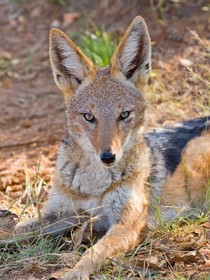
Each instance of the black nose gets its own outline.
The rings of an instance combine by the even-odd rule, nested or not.
[[[100,157],[102,162],[106,164],[109,164],[114,162],[115,160],[115,154],[113,154],[110,152],[105,152],[101,154]]]

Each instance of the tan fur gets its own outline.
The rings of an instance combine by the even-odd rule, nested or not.
[[[50,58],[55,81],[64,94],[66,103],[67,131],[69,136],[65,143],[61,144],[58,154],[55,179],[42,213],[42,222],[37,218],[19,224],[16,229],[17,233],[36,230],[43,226],[46,231],[59,233],[73,225],[88,220],[92,217],[97,217],[93,224],[94,230],[107,233],[93,247],[86,251],[76,266],[65,276],[64,280],[86,280],[109,259],[134,248],[141,240],[148,221],[147,215],[150,202],[150,189],[147,182],[151,172],[150,159],[150,148],[146,145],[143,134],[146,104],[144,90],[149,76],[151,51],[150,40],[145,22],[141,17],[136,17],[127,30],[111,60],[110,67],[98,70],[92,63],[63,32],[53,29],[50,34]],[[175,174],[169,178],[164,190],[165,194],[164,198],[171,203],[178,203],[171,194],[176,192],[183,204],[188,203],[183,184],[184,176],[183,169],[185,165],[183,160]],[[202,146],[197,138],[194,142],[190,143],[183,155],[187,162],[187,167],[191,167],[192,161],[190,154],[194,147]],[[116,156],[113,163],[102,162],[101,155],[108,151]],[[197,185],[192,182],[189,186],[193,199],[203,186]],[[201,175],[204,171],[193,165],[189,175],[190,181],[192,172],[197,171]],[[127,119],[121,120],[120,115],[126,111],[130,113]],[[94,115],[94,122],[90,122],[85,118],[86,114]],[[209,133],[202,137],[204,142],[209,140]],[[204,157],[204,148],[201,154],[200,162]],[[169,188],[168,183],[172,184]]]
[[[50,46],[49,50],[50,54],[50,59],[56,84],[61,90],[64,94],[66,103],[67,102],[69,102],[72,97],[73,93],[74,93],[75,87],[73,83],[69,84],[70,83],[59,83],[57,79],[56,74],[62,74],[56,68],[54,56],[53,45],[54,38],[58,37],[60,38],[64,38],[69,45],[75,53],[79,58],[81,62],[84,66],[84,74],[86,75],[87,79],[92,80],[95,78],[95,67],[90,59],[84,55],[81,51],[69,38],[65,33],[61,31],[54,28],[50,30],[50,37],[49,42]]]
[[[178,207],[187,205],[192,204],[195,206],[202,202],[205,194],[206,188],[210,179],[210,131],[206,131],[199,137],[195,138],[189,142],[183,153],[181,161],[173,175],[167,178],[163,190],[163,196],[162,203],[165,204]]]
[[[138,45],[139,43],[143,49],[144,46],[147,50],[149,54],[142,53],[142,56],[144,56],[145,62],[149,64],[148,66],[150,70],[151,64],[150,59],[151,51],[150,40],[145,21],[140,17],[136,17],[131,24],[125,33],[118,46],[110,62],[110,71],[113,76],[116,77],[123,79],[122,75],[122,71],[121,66],[122,68],[122,62],[120,61],[121,57],[120,58],[119,53],[123,54],[122,53],[128,39],[131,33],[136,31],[136,26],[138,25],[139,27],[139,32],[140,30],[141,34],[139,37]],[[145,72],[143,68],[142,68],[137,71],[140,73],[136,73],[136,79],[134,83],[136,87],[145,90],[145,86],[147,85],[149,77],[149,71]]]

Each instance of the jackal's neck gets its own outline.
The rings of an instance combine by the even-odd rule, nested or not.
[[[125,151],[121,160],[117,165],[112,168],[107,168],[97,162],[93,154],[91,153],[85,153],[79,145],[72,139],[67,138],[61,145],[58,154],[57,163],[56,178],[59,178],[59,183],[60,187],[81,197],[91,195],[100,196],[109,189],[112,184],[116,185],[121,184],[121,182],[125,180],[129,182],[129,178],[141,174],[142,181],[146,181],[150,171],[149,158],[149,150],[143,139],[137,139],[130,150]]]

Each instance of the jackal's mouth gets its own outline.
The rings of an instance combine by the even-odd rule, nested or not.
[[[103,167],[107,168],[111,168],[117,165],[118,162],[116,160],[114,163],[108,164],[102,163]]]

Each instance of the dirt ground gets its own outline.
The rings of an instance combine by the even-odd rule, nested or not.
[[[31,179],[40,162],[39,175],[46,183],[50,183],[53,177],[57,148],[60,140],[65,137],[65,118],[63,97],[54,83],[49,63],[48,52],[48,35],[51,27],[56,27],[61,29],[69,35],[93,29],[92,21],[98,27],[105,26],[107,31],[113,36],[120,36],[131,21],[137,15],[142,15],[147,22],[153,45],[153,70],[148,90],[148,97],[149,103],[147,117],[149,127],[200,116],[210,115],[209,70],[209,59],[210,47],[207,41],[210,37],[210,22],[208,1],[163,1],[163,6],[158,6],[159,1],[126,1],[120,0],[98,1],[94,0],[68,1],[58,1],[59,5],[54,4],[55,1],[46,1],[0,0],[0,33],[1,39],[0,62],[0,209],[10,207],[13,201],[19,199],[25,188],[26,173]]]

